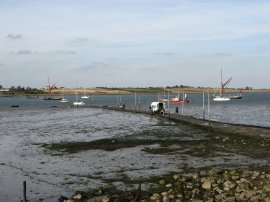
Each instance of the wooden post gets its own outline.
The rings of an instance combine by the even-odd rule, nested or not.
[[[170,104],[169,91],[168,92],[168,113],[170,117]]]
[[[208,91],[208,125],[210,129],[210,96]]]
[[[203,91],[203,119],[205,119],[205,96]]]
[[[135,94],[135,112],[136,110],[136,106],[137,108],[136,104],[137,106],[136,99],[136,91]]]
[[[184,92],[183,91],[182,104],[182,122],[183,124],[184,114],[184,104],[185,100],[184,96]]]
[[[26,191],[26,181],[23,181],[23,202],[27,202]]]
[[[140,96],[139,97],[139,112],[140,110],[141,101]]]

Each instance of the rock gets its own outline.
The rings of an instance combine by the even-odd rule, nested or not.
[[[224,182],[226,183],[223,184],[224,187],[224,191],[228,191],[236,186],[235,185],[235,184],[228,180]]]
[[[183,195],[181,194],[177,194],[176,197],[179,198],[183,198]]]
[[[160,199],[160,195],[156,193],[155,193],[151,196],[151,200],[156,201]]]
[[[173,179],[177,180],[179,177],[179,175],[173,175]]]
[[[199,173],[194,173],[192,176],[193,180],[198,180],[200,176]]]
[[[166,184],[165,187],[170,188],[172,187],[172,184]]]
[[[82,196],[81,194],[76,194],[78,195],[73,196],[73,199],[80,200],[81,200]]]
[[[165,183],[165,179],[164,181],[163,179],[159,181],[160,186],[161,185],[165,185],[166,181]]]
[[[259,202],[260,200],[260,195],[255,195],[257,196],[254,196],[250,198],[250,202]]]
[[[222,191],[219,187],[216,187],[214,190],[216,193],[221,194],[223,193],[223,189]]]
[[[167,196],[169,197],[168,198],[171,200],[175,198],[175,196],[171,194]]]
[[[110,200],[108,196],[104,196],[102,199],[102,202],[109,202],[109,200]]]
[[[168,192],[162,192],[161,195],[163,196],[167,196],[168,194]]]
[[[252,177],[252,179],[256,179],[260,174],[260,172],[254,171]]]
[[[164,196],[162,200],[164,202],[169,202],[170,201],[168,197],[166,196]]]
[[[268,197],[263,200],[266,202],[270,202],[270,197]]]
[[[206,190],[210,190],[211,188],[211,183],[209,179],[207,179],[203,182],[202,187],[202,188]]]

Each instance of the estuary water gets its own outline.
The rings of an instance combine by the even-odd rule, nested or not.
[[[191,103],[184,105],[176,105],[166,102],[167,112],[174,113],[177,106],[180,114],[193,116],[199,118],[203,118],[208,119],[208,115],[210,115],[210,119],[215,121],[227,123],[250,125],[266,127],[270,127],[270,94],[245,94],[243,99],[237,99],[226,102],[213,102],[211,98],[208,106],[208,94],[188,94],[188,97]],[[112,106],[114,107],[123,104],[127,107],[125,108],[141,110],[149,110],[150,102],[157,101],[162,95],[133,95],[107,95],[93,96],[88,99],[83,100],[86,104],[86,106]],[[41,98],[37,99],[28,99],[25,97],[8,97],[6,98],[0,97],[0,111],[9,109],[11,105],[19,105],[22,110],[26,110],[34,108],[44,108],[57,107],[59,108],[68,107],[68,104],[62,104],[58,101],[45,101]],[[72,102],[76,100],[75,96],[65,97]],[[169,95],[169,99],[178,96],[176,95]]]
[[[19,201],[22,197],[23,189],[22,185],[24,180],[27,181],[27,195],[30,202],[42,197],[45,201],[56,201],[60,195],[70,195],[75,190],[98,187],[103,186],[104,179],[115,178],[126,173],[130,178],[144,176],[165,174],[169,172],[177,171],[182,163],[187,163],[184,157],[145,153],[140,146],[129,149],[125,148],[109,152],[98,150],[85,151],[77,153],[61,155],[47,150],[41,145],[46,144],[66,142],[85,142],[103,139],[126,138],[178,138],[182,140],[207,138],[207,133],[188,126],[182,126],[150,116],[139,114],[134,114],[95,108],[83,107],[75,108],[64,105],[56,101],[45,101],[41,98],[37,99],[28,99],[24,97],[0,97],[0,122],[1,126],[0,135],[0,201]],[[270,94],[246,94],[242,100],[234,100],[224,103],[210,103],[210,119],[218,121],[232,123],[270,127]],[[86,106],[116,106],[123,103],[130,109],[148,110],[151,102],[158,99],[158,95],[115,95],[113,96],[93,96],[86,100]],[[203,109],[203,95],[189,94],[190,103],[183,106],[179,105],[179,113],[195,116],[200,118],[208,116],[208,110],[207,95],[205,95],[205,104]],[[194,167],[198,166],[211,165],[215,160],[209,161],[193,158],[189,163]],[[232,164],[238,161],[242,163],[249,162],[248,158],[232,157],[228,164]],[[170,105],[167,110],[171,113],[175,113],[175,105]],[[75,97],[65,97],[71,101],[75,100]],[[12,105],[19,105],[19,107],[9,107]],[[158,145],[151,145],[148,147],[155,147]]]

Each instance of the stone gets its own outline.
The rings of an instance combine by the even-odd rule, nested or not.
[[[172,187],[172,184],[168,183],[170,184],[166,184],[165,187],[170,188]]]
[[[207,179],[203,182],[202,187],[202,188],[206,190],[210,190],[211,188],[211,184],[210,180]]]
[[[173,175],[173,179],[177,180],[179,177],[179,175]]]
[[[166,192],[162,192],[161,195],[163,196],[167,196],[169,194]]]
[[[198,180],[200,176],[199,177],[199,173],[194,173],[192,176],[193,180]]]
[[[109,200],[109,197],[105,196],[102,198],[102,202],[109,202],[110,198]]]
[[[156,201],[160,199],[160,195],[156,193],[155,193],[151,196],[151,200]]]
[[[164,202],[169,202],[170,201],[168,197],[166,196],[164,196],[162,200]]]
[[[171,194],[167,197],[170,199],[174,199],[175,197],[175,196]]]
[[[159,181],[160,186],[161,185],[165,185],[166,181],[165,183],[165,179],[164,181],[163,179]]]
[[[82,196],[81,194],[76,194],[78,195],[73,196],[73,199],[80,200],[81,200]]]

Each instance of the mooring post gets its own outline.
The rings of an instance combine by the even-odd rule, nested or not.
[[[135,107],[135,111],[136,111],[137,105],[137,100],[136,96],[137,96],[135,91],[135,99],[134,97],[135,101],[135,104],[134,102]]]
[[[26,191],[26,181],[23,181],[23,202],[27,202]]]
[[[140,94],[139,97],[139,110],[140,112],[141,101]]]
[[[208,125],[210,130],[210,109],[211,111],[210,106],[210,96],[208,91]]]
[[[203,91],[203,119],[205,119],[205,96]]]
[[[184,104],[185,100],[184,97],[184,93],[183,91],[182,104],[182,123],[183,125],[184,113]]]

